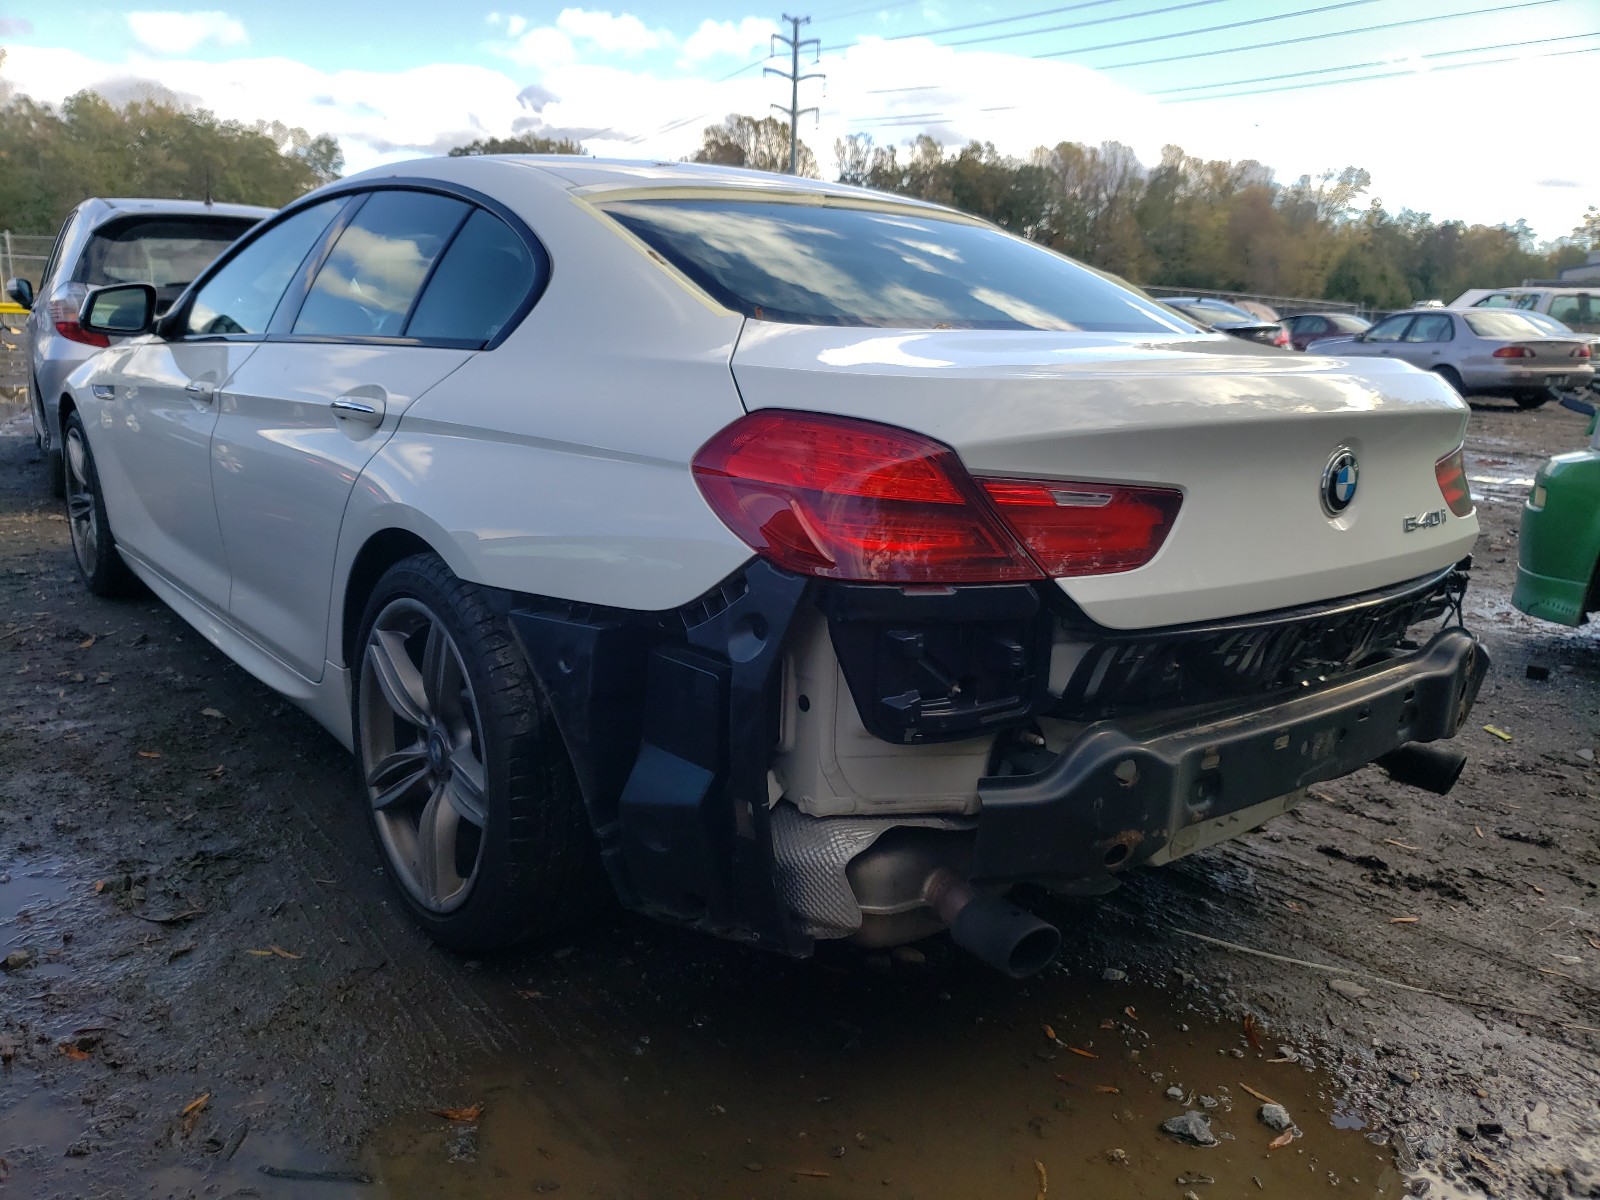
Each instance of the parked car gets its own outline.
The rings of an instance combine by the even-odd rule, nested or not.
[[[1536,408],[1550,398],[1552,388],[1586,385],[1594,373],[1586,338],[1551,336],[1520,313],[1489,309],[1454,310],[1422,307],[1388,316],[1354,338],[1327,339],[1316,344],[1316,352],[1327,355],[1393,357],[1439,374],[1459,392],[1508,396],[1524,409]]]
[[[1162,302],[1207,327],[1245,340],[1273,346],[1286,347],[1289,343],[1289,334],[1281,322],[1266,320],[1237,306],[1216,299],[1195,297],[1177,298],[1162,297]]]
[[[1353,336],[1361,334],[1371,327],[1371,322],[1352,314],[1328,312],[1324,313],[1302,313],[1285,318],[1282,322],[1289,335],[1289,344],[1296,350],[1305,351],[1314,343],[1328,338]]]
[[[1450,308],[1505,308],[1543,313],[1560,321],[1575,331],[1588,334],[1600,334],[1600,288],[1569,287],[1521,287],[1498,289],[1470,289],[1451,303]]]
[[[83,327],[125,338],[72,376],[66,408],[71,543],[88,590],[109,596],[138,578],[237,662],[306,709],[359,758],[362,805],[397,895],[439,943],[472,950],[581,922],[609,885],[628,907],[798,956],[824,938],[890,946],[942,930],[1001,970],[1023,975],[1052,956],[1057,932],[1002,897],[1024,880],[1078,894],[1106,891],[1132,866],[1164,863],[1250,828],[1298,803],[1306,787],[1379,760],[1399,779],[1448,790],[1463,759],[1431,742],[1454,736],[1475,699],[1488,659],[1458,622],[1407,635],[1457,608],[1478,524],[1462,471],[1466,406],[1439,378],[1390,362],[1322,362],[1204,333],[1095,272],[963,214],[903,197],[715,166],[470,156],[387,166],[312,192],[240,240],[161,318],[150,288],[134,284],[90,293]]]
[[[46,457],[53,492],[61,496],[64,476],[59,405],[68,375],[110,342],[110,337],[82,329],[78,312],[89,289],[105,285],[136,282],[154,286],[159,310],[164,310],[217,254],[274,209],[178,200],[89,198],[78,205],[62,224],[36,292],[30,280],[13,278],[5,284],[8,295],[29,312],[23,335],[29,361],[27,384],[39,447]]]
[[[1517,577],[1513,595],[1514,606],[1530,615],[1566,626],[1583,625],[1589,614],[1600,610],[1600,430],[1592,418],[1587,448],[1554,457],[1540,466],[1522,513]]]

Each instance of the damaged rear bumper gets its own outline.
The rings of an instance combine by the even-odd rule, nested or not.
[[[1489,665],[1487,654],[1470,633],[1455,627],[1439,632],[1421,651],[1352,674],[1318,690],[1256,706],[1234,705],[1136,722],[1103,721],[1090,726],[1042,773],[981,780],[979,791],[982,804],[970,866],[971,879],[980,883],[1087,879],[1170,853],[1171,844],[1183,831],[1352,772],[1409,742],[1428,742],[1453,736],[1467,717]]]

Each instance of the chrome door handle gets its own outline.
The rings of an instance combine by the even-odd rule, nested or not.
[[[186,394],[198,400],[209,400],[215,390],[212,384],[200,381],[192,381],[184,387]]]
[[[340,397],[332,401],[331,408],[335,417],[341,420],[349,420],[372,425],[379,425],[384,417],[381,409],[364,401],[344,397]]]

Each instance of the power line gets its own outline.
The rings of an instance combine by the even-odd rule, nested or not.
[[[1240,87],[1244,85],[1349,71],[1394,66],[1398,60],[1391,58],[1351,64],[1203,84],[1189,85],[1146,93],[1155,97],[1217,88]],[[1506,44],[1497,44],[1426,53],[1408,57],[1420,59],[1432,59],[1550,44],[1600,36],[1598,32],[1536,39]]]
[[[1351,35],[1433,23],[1448,20],[1488,14],[1500,14],[1559,2],[1559,0],[1524,0],[1524,2],[1373,25],[1353,29],[1339,30],[1266,42],[1100,66],[1095,70],[1113,70],[1191,60],[1255,50],[1300,44]],[[1110,46],[1089,47],[1079,53],[1091,50],[1114,48]],[[1059,53],[1033,57],[1060,57]]]
[[[929,37],[1056,15],[1067,12],[1103,6],[1107,4],[1121,2],[1121,0],[1083,0],[1083,2],[1033,12],[938,28],[897,35],[883,40],[896,41],[922,37]],[[1114,17],[1109,20],[1129,19],[1125,17]]]
[[[1340,2],[1291,12],[1247,19],[1199,29],[1179,31],[1127,40],[1120,42],[1088,47],[1037,54],[1034,58],[1062,57],[1095,51],[1199,35],[1331,12],[1375,3],[1378,0],[1340,0]]]
[[[1219,95],[1184,97],[1160,102],[1164,104],[1180,104],[1269,94],[1420,75],[1425,73],[1412,70],[1399,70],[1346,78],[1223,93]],[[1535,59],[1553,58],[1600,52],[1600,46],[1520,56],[1514,55],[1465,63],[1446,64],[1432,69],[1428,74],[1484,66],[1523,62]]]
[[[953,41],[937,43],[942,46],[954,48],[1022,37],[1053,33],[1150,16],[1162,15],[1217,3],[1222,0],[1187,0],[1187,2],[1171,5],[1163,8],[1151,9],[1088,21]],[[1378,0],[1346,0],[1351,4],[1374,3]],[[1164,35],[1170,37],[1189,35],[1184,33]],[[1284,19],[1278,16],[1260,20]],[[1195,33],[1206,32],[1210,30],[1196,30]]]

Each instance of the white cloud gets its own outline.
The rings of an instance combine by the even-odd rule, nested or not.
[[[767,18],[745,17],[740,22],[703,20],[699,28],[684,41],[682,51],[683,60],[692,63],[720,56],[747,56],[757,49],[769,47],[771,35],[778,32],[776,24]]]
[[[182,12],[170,11],[140,11],[127,14],[126,20],[135,38],[147,50],[155,54],[176,56],[187,54],[203,44],[222,46],[239,46],[247,41],[246,29],[241,21],[221,11]]]
[[[614,15],[608,11],[595,11],[567,7],[557,17],[556,28],[577,41],[586,41],[609,53],[636,54],[674,44],[672,35],[664,30],[651,31],[638,17],[631,14]]]
[[[529,21],[524,16],[503,14],[498,12],[491,12],[487,18],[488,23],[495,28],[503,29],[509,37],[516,39],[529,27]]]
[[[520,66],[547,70],[570,64],[577,59],[577,51],[569,37],[559,29],[546,26],[525,30],[508,45],[492,47],[494,51]]]

